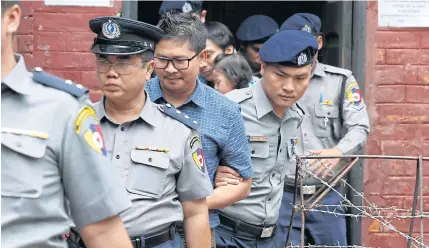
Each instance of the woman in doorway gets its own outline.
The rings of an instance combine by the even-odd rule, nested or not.
[[[236,54],[219,54],[215,59],[214,63],[215,63],[212,75],[214,86],[214,88],[220,92],[220,93],[225,94],[235,89],[239,89],[247,87],[252,80],[252,71],[249,65],[246,60],[242,55]]]

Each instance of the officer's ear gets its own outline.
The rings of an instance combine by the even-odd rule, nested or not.
[[[21,9],[18,4],[15,4],[9,8],[2,13],[2,29],[5,28],[6,32],[6,33],[11,35],[17,32],[20,23],[21,15]]]
[[[260,67],[261,65],[260,73],[262,77],[264,74],[265,69],[267,65],[264,61],[261,61]]]
[[[318,50],[321,50],[323,46],[323,36],[321,35],[320,34],[317,38],[318,46]]]
[[[154,60],[151,60],[145,63],[147,64],[145,65],[146,69],[145,77],[146,81],[151,79],[153,71],[154,71]]]

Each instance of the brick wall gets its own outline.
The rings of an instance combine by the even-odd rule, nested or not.
[[[402,155],[416,155],[421,152],[424,156],[429,156],[429,29],[420,28],[392,29],[378,27],[377,18],[377,2],[368,2],[367,17],[367,36],[366,93],[365,97],[369,110],[372,128],[372,132],[367,145],[367,154]],[[367,160],[365,165],[364,178],[364,196],[380,207],[388,207],[395,206],[402,209],[410,209],[412,205],[412,194],[415,182],[416,162]],[[406,240],[398,234],[396,234],[376,221],[366,218],[362,225],[363,245],[374,247],[406,247]],[[424,210],[429,212],[429,163],[426,161],[424,169]],[[398,230],[408,234],[409,220],[388,219]],[[425,219],[425,233],[429,233],[429,220]],[[416,219],[415,236],[419,233],[419,221]],[[429,234],[424,240],[429,241]],[[402,215],[410,215],[409,212]]]
[[[90,7],[56,6],[46,6],[43,1],[22,1],[21,5],[23,12],[19,31],[17,37],[17,51],[24,55],[29,70],[36,66],[40,66],[50,73],[66,79],[70,79],[87,87],[91,90],[91,100],[98,100],[100,96],[97,86],[95,74],[95,60],[94,55],[89,52],[92,41],[95,36],[90,30],[88,26],[88,21],[95,17],[109,15],[116,15],[120,10],[122,3],[121,1],[112,1],[112,7]]]

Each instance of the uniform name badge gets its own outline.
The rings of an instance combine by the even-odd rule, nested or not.
[[[266,142],[268,141],[268,137],[266,136],[248,136],[248,141],[251,142]]]

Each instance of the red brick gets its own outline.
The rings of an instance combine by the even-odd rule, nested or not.
[[[417,66],[410,66],[392,65],[388,65],[380,66],[380,65],[375,67],[375,80],[376,84],[380,85],[381,84],[385,85],[390,84],[388,85],[395,84],[414,84],[418,83]]]
[[[90,19],[100,16],[96,13],[86,14],[88,13],[60,13],[62,14],[54,13],[50,13],[36,12],[34,16],[34,26],[36,30],[42,31],[71,32],[91,32],[88,24]]]
[[[85,71],[81,72],[81,77],[82,81],[81,84],[88,88],[92,90],[98,90],[100,89],[98,83],[96,73],[96,71]]]
[[[405,156],[416,156],[420,153],[424,155],[423,156],[427,157],[427,151],[429,151],[429,142],[418,140],[402,141],[404,140],[382,140],[381,142],[381,146],[382,154],[390,155]]]
[[[61,70],[95,70],[95,59],[93,54],[89,53],[62,52],[54,52],[34,51],[34,56],[35,60],[39,62],[44,69]]]
[[[21,1],[20,4],[21,11],[21,15],[22,17],[29,16],[33,15],[34,11],[34,9],[31,3],[31,1]]]
[[[406,89],[406,102],[413,103],[429,103],[429,86],[407,86]],[[429,112],[429,107],[428,110]]]
[[[22,53],[22,54],[24,58],[25,63],[28,71],[31,71],[33,68],[37,66],[33,56],[31,53]]]
[[[34,50],[37,51],[48,51],[52,52],[57,51],[65,51],[65,45],[66,41],[64,38],[63,34],[59,32],[42,32],[38,31],[34,33],[35,38],[34,41]]]
[[[420,124],[425,123],[429,123],[429,114],[428,116],[429,105],[427,104],[381,104],[377,106],[377,112],[379,115],[381,124],[392,123],[400,123],[404,124],[411,123],[418,123]]]
[[[80,52],[86,52],[90,51],[90,48],[93,43],[94,37],[95,39],[95,34],[91,32],[73,32],[67,37],[68,41],[67,39],[65,50],[67,51]]]
[[[369,239],[365,240],[367,241],[361,244],[371,247],[384,248],[393,248],[406,247],[406,242],[407,242],[405,238],[398,234],[388,233],[374,233],[369,236]]]
[[[385,64],[385,58],[386,50],[384,49],[377,49],[376,64],[379,65]]]
[[[371,204],[373,204],[379,208],[389,208],[394,207],[398,209],[403,209],[405,205],[404,204],[406,197],[402,196],[365,196],[365,197],[368,201],[367,203],[365,200],[364,205],[368,206],[370,201]]]
[[[388,64],[392,64],[413,65],[420,65],[429,64],[429,49],[387,49],[386,52],[385,63]]]
[[[31,17],[22,17],[20,21],[20,23],[19,27],[17,31],[17,34],[23,34],[21,35],[32,34],[33,32],[33,22],[35,20]]]
[[[405,198],[404,203],[406,209],[411,209],[413,204],[413,196],[410,196]],[[429,198],[428,196],[424,196],[423,199],[423,210],[424,212],[428,212],[429,210]],[[417,214],[420,207],[420,197],[418,197],[417,206]]]
[[[429,140],[429,124],[397,124],[395,125],[377,125],[371,127],[371,136],[376,138],[380,140],[405,140],[412,139],[416,137],[423,138],[421,139]]]
[[[20,53],[28,53],[33,51],[33,35],[17,35],[17,44],[18,48],[17,52]]]
[[[377,48],[419,48],[420,44],[421,37],[421,33],[417,31],[412,32],[406,31],[407,32],[393,31],[380,31],[375,33],[375,42]]]
[[[34,1],[33,6],[34,9],[39,12],[52,13],[96,13],[100,15],[98,16],[107,16],[116,15],[116,14],[121,7],[122,3],[122,1],[111,1],[111,6],[102,7],[98,6],[64,6],[46,5],[39,1]]]
[[[423,84],[429,84],[429,66],[419,66],[418,69],[418,83]]]
[[[381,154],[381,149],[380,140],[376,137],[370,135],[368,139],[365,147],[366,153],[367,154]]]
[[[375,174],[372,177],[383,180],[387,176],[415,176],[417,161],[411,160],[399,160],[377,159],[373,159],[368,162],[368,166],[370,166],[373,168],[370,172]],[[429,170],[427,173],[429,176]]]
[[[412,196],[414,191],[415,183],[415,177],[388,177],[385,181],[384,186],[386,186],[379,190],[381,190],[386,195],[394,195],[396,196],[401,195]],[[429,177],[423,177],[423,194],[425,195],[429,193]]]
[[[426,32],[423,32],[421,36],[421,48],[429,48],[429,35],[427,34],[427,30]]]
[[[389,86],[383,86],[377,87],[375,91],[374,96],[375,103],[388,103],[403,102],[405,98],[405,86],[401,85],[391,85]]]

